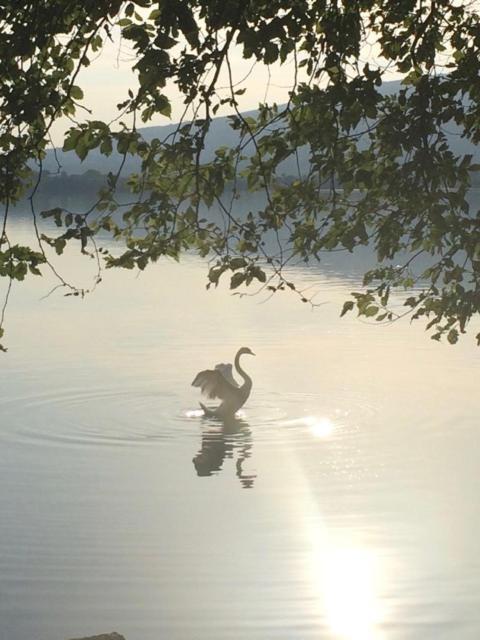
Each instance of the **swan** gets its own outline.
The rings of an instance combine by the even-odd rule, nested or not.
[[[221,363],[216,365],[214,369],[204,370],[198,373],[192,383],[192,386],[200,387],[203,394],[212,399],[217,398],[222,400],[221,404],[214,409],[210,409],[201,403],[200,404],[205,416],[214,417],[223,419],[231,417],[244,405],[250,394],[252,387],[252,380],[242,368],[240,365],[240,358],[243,354],[256,355],[247,347],[242,347],[237,351],[234,362],[235,368],[244,381],[241,386],[237,383],[232,374],[232,365]]]

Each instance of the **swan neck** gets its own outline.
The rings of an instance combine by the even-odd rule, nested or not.
[[[250,385],[251,387],[252,382],[251,378],[248,375],[242,368],[240,364],[240,358],[242,354],[239,352],[237,352],[234,363],[235,365],[236,370],[238,373],[243,379],[245,383],[245,385]]]

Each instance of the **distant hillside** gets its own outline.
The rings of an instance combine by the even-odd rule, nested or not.
[[[92,150],[82,163],[73,151],[65,152],[56,148],[56,154],[53,150],[49,150],[43,165],[45,169],[51,172],[58,172],[57,157],[63,171],[69,174],[79,174],[89,170],[94,170],[106,175],[110,171],[116,172],[121,162],[120,154],[114,153],[108,157],[103,155],[97,150]],[[221,146],[230,146],[235,145],[237,138],[236,132],[230,128],[227,117],[215,118],[205,144],[206,157],[212,157],[215,149]],[[140,128],[139,131],[145,140],[149,141],[155,138],[164,139],[178,128],[176,124],[161,126]],[[124,175],[138,170],[140,166],[139,159],[128,155],[124,167]],[[248,112],[244,115],[254,114],[256,112]]]
[[[114,153],[108,157],[102,155],[96,150],[91,152],[82,163],[73,151],[65,153],[57,148],[56,153],[52,150],[48,151],[43,168],[53,173],[59,172],[56,156],[61,165],[61,169],[68,174],[81,174],[89,170],[94,170],[106,175],[110,171],[116,172],[121,162],[120,154]],[[232,146],[236,144],[237,138],[236,132],[231,129],[227,117],[220,117],[213,120],[205,148],[205,158],[211,158],[215,149],[221,146]],[[478,147],[471,144],[461,138],[461,130],[452,122],[446,128],[447,137],[452,150],[456,155],[472,154],[478,163],[480,160],[480,152]],[[164,126],[148,127],[138,129],[148,142],[154,138],[164,139],[176,129],[176,123]],[[124,167],[124,175],[140,170],[140,163],[137,158],[128,156]],[[392,94],[400,89],[400,81],[384,83],[380,89],[383,94]],[[294,159],[285,161],[282,167],[283,174],[296,174],[296,163]],[[255,111],[245,112],[245,115],[255,115]],[[305,156],[303,161],[307,161]]]

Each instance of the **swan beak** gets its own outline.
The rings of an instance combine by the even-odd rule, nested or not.
[[[254,356],[257,355],[252,351],[250,351],[250,354]]]

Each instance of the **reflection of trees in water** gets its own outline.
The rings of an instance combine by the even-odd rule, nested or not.
[[[194,465],[198,476],[210,476],[219,471],[222,467],[225,458],[232,458],[236,455],[236,475],[244,488],[252,488],[257,475],[244,473],[242,464],[250,457],[253,445],[249,426],[244,420],[232,419],[223,423],[210,422],[207,428],[203,430],[202,435],[201,448],[193,460]]]

